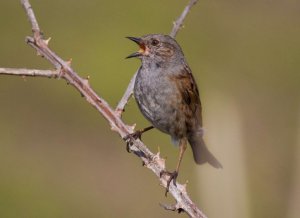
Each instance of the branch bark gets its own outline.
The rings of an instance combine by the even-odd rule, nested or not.
[[[116,132],[124,139],[124,137],[133,132],[133,127],[126,125],[122,120],[118,111],[118,106],[117,111],[112,109],[106,101],[97,95],[95,91],[90,86],[88,80],[81,78],[71,67],[71,61],[65,61],[52,51],[48,46],[49,40],[44,40],[37,21],[31,6],[28,0],[21,0],[21,1],[31,25],[33,33],[33,37],[26,37],[26,42],[38,52],[38,54],[45,58],[56,67],[56,71],[42,70],[19,69],[5,68],[0,68],[0,74],[24,76],[58,77],[66,80],[71,85],[80,92],[85,99],[109,122],[112,130]],[[144,164],[144,166],[151,170],[158,178],[162,186],[166,188],[168,177],[168,175],[164,175],[160,178],[160,174],[165,168],[165,160],[160,157],[159,153],[154,154],[139,140],[131,139],[132,146],[131,147],[132,152],[140,158]],[[163,208],[175,210],[179,212],[185,211],[190,217],[195,217],[206,218],[205,214],[200,210],[190,198],[187,193],[185,183],[184,185],[177,183],[175,187],[171,182],[169,189],[170,194],[175,198],[176,204],[172,206],[165,206]],[[126,92],[121,101],[121,110],[122,112],[130,95]]]
[[[196,4],[198,0],[190,0],[189,4],[186,6],[182,13],[174,23],[173,29],[172,30],[170,34],[171,37],[175,38],[177,34],[181,27],[183,27],[183,23],[187,15],[190,11],[192,7]]]
[[[12,68],[0,68],[0,75],[11,75],[20,76],[24,76],[37,77],[35,76],[42,77],[55,78],[59,77],[59,71],[44,70],[30,69],[26,69],[18,68],[20,69]]]
[[[136,77],[138,72],[138,70],[137,70],[134,75],[131,79],[126,90],[118,104],[115,110],[119,117],[121,117],[122,114],[125,110],[125,108],[129,100],[133,93],[134,86]]]

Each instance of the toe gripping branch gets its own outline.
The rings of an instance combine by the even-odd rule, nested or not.
[[[134,140],[138,139],[142,140],[141,139],[142,134],[149,130],[153,129],[154,127],[152,126],[150,126],[143,129],[139,130],[136,131],[136,132],[129,134],[123,138],[126,142],[126,149],[129,154],[131,151],[131,149],[130,148],[133,143]]]
[[[132,145],[134,140],[139,139],[141,139],[141,135],[142,135],[141,131],[137,130],[139,131],[137,131],[133,133],[129,134],[123,138],[125,140],[126,144],[126,149],[129,154],[131,152],[131,148],[130,148]]]
[[[176,186],[177,186],[176,184],[176,180],[178,176],[178,172],[176,170],[172,172],[169,172],[164,170],[160,172],[160,177],[162,177],[164,175],[168,175],[169,177],[167,181],[166,192],[165,190],[165,195],[167,198],[167,193],[169,192],[169,188],[171,181],[173,181],[173,185]]]

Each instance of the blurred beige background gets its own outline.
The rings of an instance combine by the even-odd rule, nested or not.
[[[298,218],[300,201],[300,48],[300,2],[295,0],[218,1],[214,0],[200,0],[189,15],[177,38],[183,49],[200,88],[204,112],[204,120],[207,144],[224,166],[224,170],[216,170],[209,166],[198,166],[193,163],[190,149],[185,156],[179,178],[180,182],[189,181],[188,190],[199,207],[210,217],[241,218],[283,218]],[[0,217],[171,217],[186,217],[172,212],[165,211],[158,206],[159,202],[173,202],[172,197],[164,198],[164,191],[153,174],[142,167],[140,160],[126,152],[124,142],[114,133],[110,131],[106,122],[79,94],[62,80],[35,78],[23,78],[0,75]],[[75,1],[65,0],[40,1],[32,0],[31,2],[46,38],[51,37],[50,47],[66,60],[72,57],[74,69],[83,77],[90,76],[93,88],[113,106],[117,104],[130,79],[140,64],[138,60],[124,60],[126,56],[138,48],[124,36],[138,36],[150,33],[169,33],[174,19],[178,17],[188,1],[158,0],[147,1],[131,0],[122,1],[82,0]],[[51,65],[36,55],[34,51],[24,43],[25,36],[31,34],[30,27],[19,1],[1,1],[0,67],[19,67],[52,69]],[[154,130],[142,136],[144,141],[154,153],[160,148],[162,156],[167,157],[167,168],[173,169],[177,160],[177,149],[172,146],[168,136]],[[137,123],[138,128],[148,126],[147,122],[140,114],[132,99],[123,118],[130,124]]]

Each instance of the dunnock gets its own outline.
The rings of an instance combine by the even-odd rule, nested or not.
[[[201,114],[202,110],[197,85],[179,44],[171,37],[167,35],[155,34],[149,34],[140,38],[132,37],[126,37],[138,44],[140,48],[138,52],[131,54],[127,58],[137,57],[142,60],[142,64],[138,71],[134,87],[134,95],[140,110],[145,117],[151,122],[153,126],[161,131],[170,135],[172,140],[175,145],[179,145],[180,152],[177,166],[175,172],[162,172],[170,175],[167,186],[167,192],[171,181],[176,185],[176,180],[183,155],[187,146],[187,141],[191,146],[196,164],[202,164],[207,162],[217,169],[223,167],[207,148],[203,139],[202,118]]]

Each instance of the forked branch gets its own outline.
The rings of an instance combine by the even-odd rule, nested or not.
[[[125,94],[121,101],[121,106],[116,108],[118,110],[113,110],[105,100],[98,96],[94,90],[91,87],[88,80],[82,78],[72,69],[70,61],[65,61],[61,58],[48,47],[49,40],[44,40],[38,23],[31,6],[28,0],[21,0],[21,1],[31,25],[33,33],[33,37],[27,37],[26,42],[37,51],[38,54],[46,58],[49,62],[53,64],[56,69],[55,71],[43,70],[18,69],[4,68],[0,68],[0,74],[4,74],[24,76],[59,77],[66,80],[68,84],[72,85],[76,89],[80,92],[85,99],[109,122],[111,129],[119,134],[123,138],[133,132],[133,127],[126,125],[121,119],[120,114],[123,110],[131,94],[125,93]],[[132,144],[131,149],[143,162],[146,167],[155,173],[155,174],[159,179],[162,186],[166,188],[168,177],[167,175],[160,177],[160,173],[165,169],[165,160],[160,157],[159,154],[153,154],[139,139],[130,141]],[[164,208],[171,210],[175,210],[179,212],[185,211],[190,217],[197,217],[204,218],[206,217],[200,209],[195,205],[186,192],[186,186],[178,183],[175,187],[172,183],[169,188],[170,193],[175,199],[177,203],[173,206],[164,206]],[[178,23],[183,22],[184,18],[178,21]],[[176,26],[176,33],[179,29]],[[185,17],[187,13],[183,16]]]

